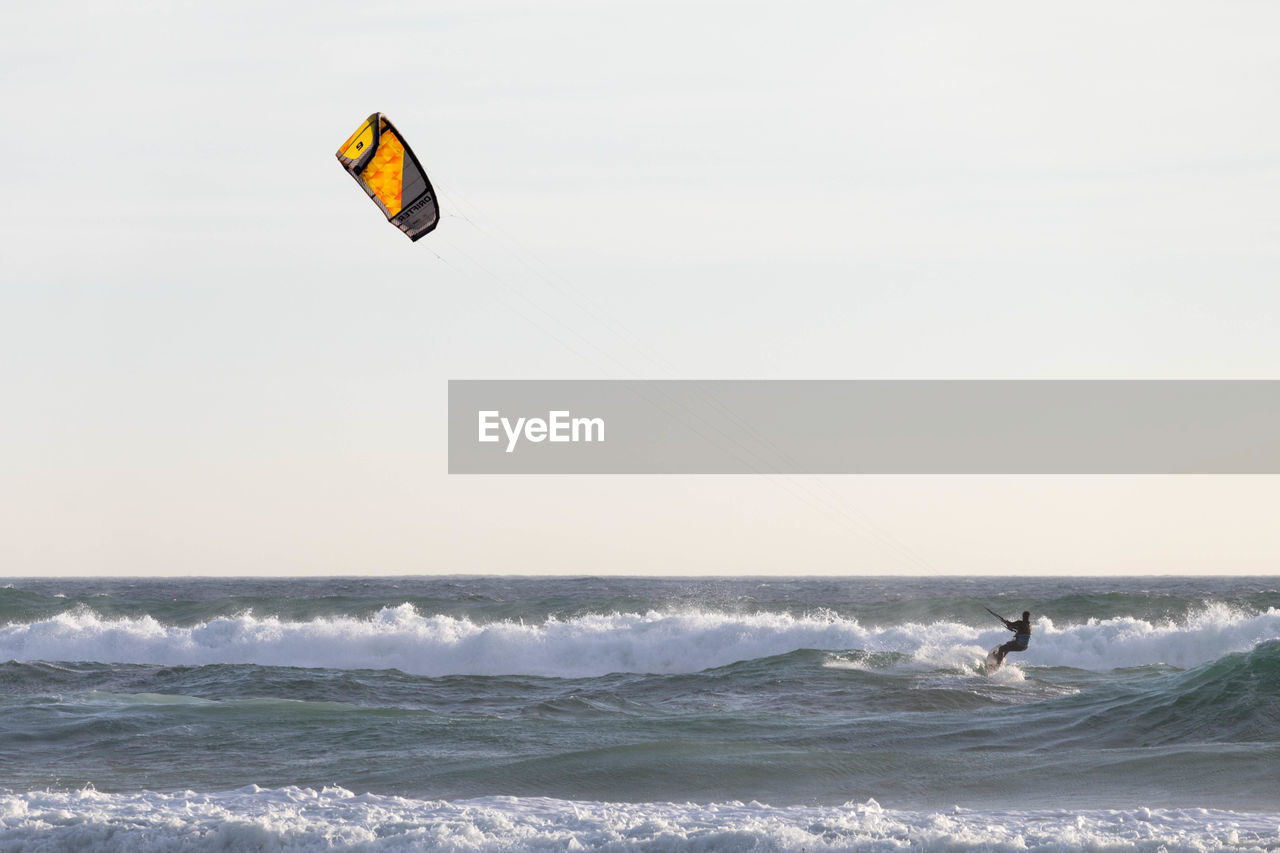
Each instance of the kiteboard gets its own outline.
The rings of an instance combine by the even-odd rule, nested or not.
[[[1001,662],[998,658],[998,653],[999,647],[997,646],[990,651],[986,658],[986,665],[990,673],[1000,668]]]

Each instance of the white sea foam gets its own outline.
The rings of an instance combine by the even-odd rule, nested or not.
[[[167,625],[151,617],[107,619],[85,607],[49,619],[0,626],[0,660],[88,661],[173,665],[227,663],[336,668],[394,668],[421,675],[473,674],[478,675],[517,674],[569,677],[596,676],[612,672],[683,673],[806,649],[905,653],[921,668],[969,668],[977,663],[989,648],[1007,639],[1009,633],[950,622],[873,627],[828,613],[803,616],[777,613],[741,614],[701,611],[605,614],[527,624],[510,621],[483,623],[441,615],[423,615],[407,604],[384,609],[371,618],[338,617],[298,622],[246,613],[189,626]],[[1043,616],[1036,622],[1030,650],[1008,659],[1018,665],[1049,665],[1096,669],[1163,663],[1191,667],[1280,637],[1280,610],[1252,615],[1215,605],[1180,623],[1157,623],[1126,617],[1059,627]]]
[[[1097,851],[1121,849],[1142,851],[1273,850],[1280,844],[1280,814],[1253,814],[1193,808],[1089,811],[1039,810],[909,812],[881,808],[875,801],[837,806],[773,807],[758,803],[679,804],[574,802],[554,799],[494,797],[451,802],[356,794],[342,789],[250,788],[218,793],[101,793],[93,791],[0,794],[0,851],[60,851],[263,850],[629,851],[721,851],[755,849],[785,851],[871,850]]]

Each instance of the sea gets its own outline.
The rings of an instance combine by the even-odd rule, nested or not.
[[[448,577],[0,579],[0,851],[346,850],[541,851],[1120,851],[1280,850],[1280,577],[1013,578],[895,577],[666,578],[452,576]],[[988,672],[985,653],[1012,636],[985,608],[1009,618],[1032,613],[1031,646]]]

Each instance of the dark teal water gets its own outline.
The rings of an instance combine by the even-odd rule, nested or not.
[[[758,801],[776,806],[875,801],[890,808],[1211,808],[1274,812],[1280,804],[1280,597],[1275,578],[1111,579],[542,579],[539,578],[13,580],[0,592],[0,724],[0,788],[10,791],[166,792],[326,786],[426,800],[508,796],[636,803]],[[980,663],[986,650],[1009,636],[983,607],[1012,616],[1031,609],[1035,627],[1030,649],[993,674]]]

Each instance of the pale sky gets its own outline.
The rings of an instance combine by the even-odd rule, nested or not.
[[[446,475],[446,380],[469,378],[1016,378],[1049,379],[1280,378],[1280,51],[1280,7],[1270,2],[625,2],[255,3],[51,2],[14,5],[0,34],[0,99],[11,147],[0,185],[0,575],[579,573],[666,574],[1008,574],[1280,573],[1280,478],[465,478]],[[408,138],[439,190],[445,216],[437,231],[414,245],[386,222],[332,155],[372,111],[385,111]]]

